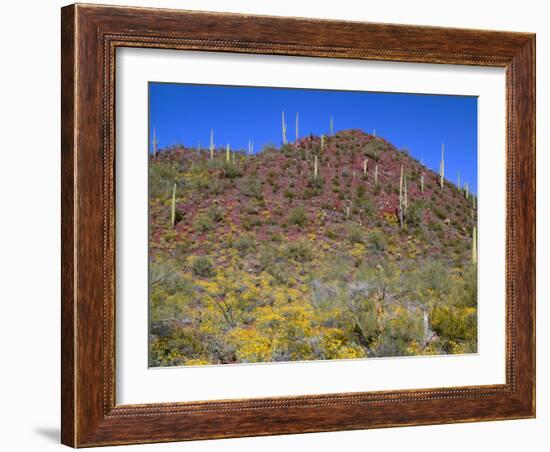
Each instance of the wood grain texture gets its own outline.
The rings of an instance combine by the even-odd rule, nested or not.
[[[73,447],[339,430],[533,417],[535,413],[535,39],[533,34],[240,15],[77,4],[62,8],[62,442]],[[115,180],[114,99],[116,48],[123,46],[415,62],[506,67],[507,142],[506,295],[506,381],[504,385],[204,402],[118,406],[115,402]]]

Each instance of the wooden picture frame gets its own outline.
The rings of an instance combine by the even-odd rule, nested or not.
[[[343,430],[412,425],[527,418],[535,417],[535,38],[533,34],[289,18],[75,4],[62,9],[62,442],[77,447]],[[136,47],[429,63],[503,67],[506,71],[506,384],[500,385],[336,394],[309,396],[119,406],[115,402],[115,122],[115,50],[119,47]]]

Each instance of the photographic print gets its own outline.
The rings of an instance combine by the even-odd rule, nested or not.
[[[477,353],[478,324],[477,319],[477,200],[478,104],[475,96],[463,96],[165,83],[149,82],[149,99],[149,367],[158,367],[353,359]]]

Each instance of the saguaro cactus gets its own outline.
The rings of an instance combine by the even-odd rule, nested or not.
[[[154,128],[153,135],[152,143],[153,147],[153,155],[155,159],[157,155],[157,151],[158,141],[156,135],[156,128]]]
[[[404,209],[403,194],[403,190],[404,174],[403,165],[401,165],[400,177],[399,192],[398,218],[400,224],[400,228],[403,229],[404,225]]]
[[[296,128],[295,135],[296,135],[295,139],[295,143],[298,144],[299,136],[299,115],[297,111],[296,116]]]
[[[440,185],[441,189],[443,189],[444,183],[444,171],[445,173],[444,166],[444,143],[442,143],[441,155],[440,170]]]
[[[465,182],[465,196],[467,200],[469,196],[469,183],[467,182]]]
[[[376,163],[375,167],[374,176],[374,181],[376,187],[378,184],[378,166]]]
[[[226,148],[226,162],[229,163],[230,163],[230,147],[229,143],[227,143]]]
[[[363,162],[363,171],[364,175],[367,175],[367,168],[368,162],[368,158],[365,158]]]
[[[420,182],[421,192],[424,193],[424,174],[422,174],[420,178]]]
[[[459,170],[457,173],[457,186],[460,191],[461,186],[460,173],[460,172]]]
[[[373,134],[372,134],[375,138],[376,136],[376,129],[373,129]]]
[[[318,159],[317,155],[314,155],[314,178],[317,178],[318,176]]]
[[[322,153],[324,149],[324,145],[325,137],[323,133],[321,136],[321,151]]]
[[[330,120],[330,136],[333,136],[333,118],[331,115]]]
[[[472,236],[472,262],[473,264],[477,264],[477,227],[475,226],[473,227]]]
[[[213,159],[214,155],[214,151],[215,147],[214,142],[214,133],[213,129],[211,129],[210,140],[210,159]]]
[[[283,110],[282,113],[282,133],[283,145],[286,145],[287,143],[286,130],[287,132],[287,125],[285,121],[285,115]]]
[[[177,185],[178,184],[174,183],[171,204],[171,227],[173,228],[175,227],[176,217],[176,195]]]

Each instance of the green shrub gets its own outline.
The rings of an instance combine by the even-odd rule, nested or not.
[[[247,177],[243,179],[239,185],[240,191],[246,196],[258,199],[263,199],[262,186],[260,180],[255,177]]]
[[[243,255],[248,253],[253,250],[256,246],[256,242],[253,235],[246,234],[241,236],[233,243],[233,247],[237,250]]]
[[[424,209],[422,203],[417,201],[418,202],[412,202],[410,206],[409,206],[407,210],[406,221],[407,226],[413,228],[419,227],[423,223]]]
[[[290,201],[295,197],[294,192],[292,190],[286,189],[284,192],[284,197]]]
[[[291,224],[301,227],[303,227],[308,221],[308,217],[305,211],[302,207],[297,207],[290,212],[288,219],[288,223]]]
[[[222,177],[230,179],[234,179],[242,176],[242,169],[237,165],[229,162],[225,162],[222,166],[222,171],[221,173]]]
[[[210,231],[214,226],[214,222],[210,217],[210,216],[204,213],[198,215],[197,216],[194,221],[193,226],[196,232],[203,233]]]
[[[314,255],[313,251],[309,243],[305,240],[299,240],[289,244],[286,248],[285,253],[288,258],[302,263],[311,261],[313,259]]]
[[[348,238],[351,243],[364,243],[365,241],[365,237],[364,230],[362,226],[355,224],[351,224],[353,225],[348,225],[347,230],[347,234]]]
[[[367,239],[369,244],[370,248],[377,252],[385,251],[387,247],[386,240],[384,234],[379,231],[375,230],[370,232]]]
[[[209,258],[204,256],[198,256],[193,260],[191,269],[193,273],[196,277],[207,278],[211,277],[215,275],[213,264]]]

